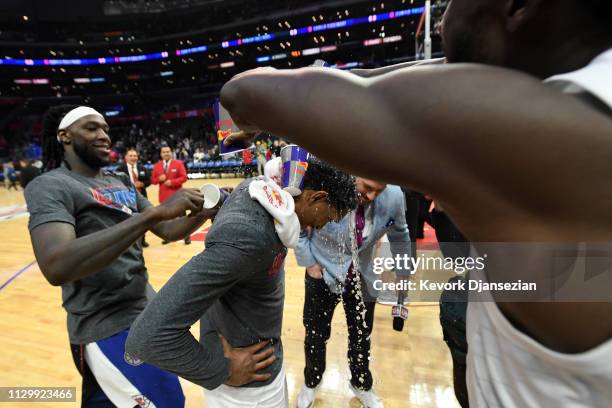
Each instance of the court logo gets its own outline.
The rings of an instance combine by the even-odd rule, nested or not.
[[[139,366],[143,364],[143,361],[130,355],[126,352],[124,354],[124,361],[130,365],[135,366]]]
[[[151,406],[151,401],[143,395],[135,395],[137,396],[133,396],[132,398],[136,403],[138,407],[147,408]]]
[[[15,205],[11,206],[5,207],[0,207],[0,221],[6,221],[27,216],[28,214],[26,205]]]

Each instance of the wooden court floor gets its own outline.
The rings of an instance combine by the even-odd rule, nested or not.
[[[35,263],[27,228],[27,215],[20,213],[24,200],[22,191],[7,191],[0,187],[0,312],[0,387],[17,386],[76,387],[79,402],[80,376],[73,364],[70,354],[66,329],[66,315],[61,306],[61,289],[48,285]],[[372,358],[371,367],[375,381],[374,387],[387,408],[430,407],[458,408],[453,392],[450,355],[442,339],[437,305],[429,303],[412,303],[409,307],[410,315],[403,332],[393,332],[389,306],[377,305],[372,342]],[[294,254],[289,253],[286,263],[286,295],[283,328],[285,363],[291,407],[295,407],[296,397],[303,383],[303,368],[304,364],[302,312],[304,297],[304,270],[296,265]],[[332,333],[327,352],[327,369],[315,404],[316,408],[361,407],[360,403],[353,396],[348,387],[349,373],[346,360],[347,342],[347,331],[342,307],[336,307]],[[189,247],[180,242],[165,246],[152,234],[146,234],[151,246],[144,251],[152,286],[158,290],[180,266],[193,256],[203,250],[203,242],[195,241]],[[181,379],[188,407],[205,407],[202,389]],[[0,407],[77,407],[78,403],[0,403]],[[239,179],[214,180],[219,185],[238,185]],[[157,187],[151,186],[148,190],[152,202],[157,203]],[[188,187],[199,187],[204,181],[188,181]]]

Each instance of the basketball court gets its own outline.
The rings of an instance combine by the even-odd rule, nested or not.
[[[0,361],[0,385],[5,386],[76,387],[78,402],[80,397],[81,378],[71,358],[66,327],[66,314],[61,305],[61,288],[48,285],[35,262],[27,228],[27,215],[24,211],[23,191],[8,191],[1,189],[0,194],[0,234],[3,238],[2,256],[0,260],[0,348],[4,353]],[[437,303],[411,303],[409,307],[409,317],[402,332],[393,331],[390,306],[378,305],[375,312],[371,365],[375,383],[374,387],[388,408],[439,407],[458,407],[452,388],[452,365],[447,346],[443,341],[438,315],[439,309]],[[304,269],[298,266],[291,250],[286,259],[286,291],[282,338],[284,349],[284,358],[291,406],[295,406],[296,397],[303,383],[303,369],[304,365],[302,312],[304,301]],[[318,408],[360,407],[361,405],[349,389],[349,372],[347,362],[347,329],[342,307],[336,307],[331,336],[327,352],[327,368],[314,406]],[[161,241],[151,233],[146,234],[151,247],[143,250],[152,286],[158,290],[180,266],[203,249],[203,241],[210,222],[192,236],[193,243],[188,247],[181,241],[162,246]],[[187,407],[205,407],[202,388],[181,379]],[[56,407],[81,406],[77,403],[28,403],[16,406],[41,407]],[[428,251],[435,251],[435,240],[430,229],[426,234],[423,247]],[[241,179],[215,179],[214,183],[220,186],[236,186]],[[185,187],[198,187],[210,180],[190,180]],[[157,186],[150,186],[148,190],[149,196],[156,204]],[[0,402],[0,407],[15,406]],[[192,330],[197,336],[197,325]],[[440,275],[442,281],[448,275]]]

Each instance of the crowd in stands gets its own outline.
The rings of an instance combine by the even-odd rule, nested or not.
[[[220,156],[214,121],[209,114],[199,116],[169,120],[154,120],[138,121],[124,124],[120,122],[111,123],[111,138],[113,142],[111,157],[111,169],[122,163],[126,152],[130,148],[135,148],[139,154],[141,163],[150,166],[158,160],[161,146],[171,146],[175,159],[183,160],[190,173],[217,173],[226,171],[241,176],[250,176],[256,174],[263,174],[263,167],[267,161],[280,155],[280,150],[287,143],[271,135],[263,134],[258,137],[253,148],[230,155]],[[41,127],[37,120],[25,118],[12,129],[18,132],[8,132],[8,138],[0,134],[0,179],[6,188],[18,188],[22,168],[30,166],[40,169],[41,150],[40,145]],[[21,134],[20,139],[15,133]]]
[[[113,143],[110,168],[112,169],[123,163],[124,157],[128,149],[135,148],[140,157],[140,162],[150,168],[159,158],[159,151],[162,146],[171,146],[175,158],[184,162],[189,173],[211,174],[228,173],[246,177],[263,173],[264,164],[272,158],[280,156],[280,150],[287,143],[269,134],[262,134],[256,139],[254,147],[231,155],[220,156],[214,122],[211,118],[205,116],[201,117],[185,118],[170,121],[164,120],[152,122],[136,122],[125,125],[112,125],[111,136]],[[28,135],[23,143],[11,142],[0,136],[0,147],[3,159],[0,159],[0,179],[7,189],[25,185],[31,178],[40,173],[41,163],[40,138],[36,131],[37,125],[35,123],[23,133]],[[21,180],[24,168],[28,168],[25,179]]]
[[[0,179],[3,183],[4,187],[8,190],[13,189],[17,191],[20,187],[24,189],[28,183],[42,172],[42,162],[39,160],[31,160],[23,158],[14,162],[10,160],[0,163]]]

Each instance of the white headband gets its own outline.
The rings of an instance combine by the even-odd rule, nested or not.
[[[104,118],[104,116],[93,108],[85,106],[79,106],[66,114],[61,121],[58,127],[58,131],[66,129],[80,119],[86,116],[91,115],[95,115]],[[60,139],[58,135],[58,142],[60,142]]]

